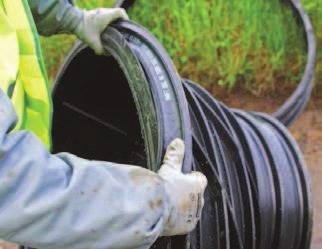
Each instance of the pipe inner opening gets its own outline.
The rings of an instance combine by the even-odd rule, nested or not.
[[[86,48],[76,55],[64,73],[56,88],[54,95],[53,138],[53,152],[69,152],[86,159],[110,161],[119,163],[132,164],[143,166],[147,164],[146,155],[137,110],[127,80],[118,63],[112,56],[96,56],[91,49]]]

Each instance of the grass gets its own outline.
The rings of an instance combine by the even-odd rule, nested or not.
[[[312,18],[315,31],[316,32],[318,49],[317,60],[316,75],[315,79],[316,83],[320,86],[322,86],[322,0],[314,0],[316,1],[308,0],[304,0],[304,5],[309,14]]]
[[[292,11],[287,4],[280,0],[193,0],[180,1],[176,0],[157,1],[143,0],[137,0],[135,6],[129,13],[131,18],[145,26],[154,33],[165,47],[174,61],[181,75],[209,87],[216,83],[229,89],[238,86],[257,94],[266,91],[270,91],[281,85],[287,86],[296,84],[300,78],[305,60],[305,45],[301,34],[301,30],[297,25]],[[54,77],[58,66],[71,45],[73,39],[68,36],[41,39],[44,48],[45,56],[50,78]],[[321,21],[318,17],[322,15],[322,0],[304,0],[307,9],[314,19],[319,34],[319,38],[322,45],[322,28]],[[110,7],[114,0],[79,0],[77,4],[88,9],[100,6]],[[320,52],[319,57],[318,74],[322,73],[322,57]],[[322,78],[318,75],[317,79],[322,83]],[[57,47],[62,49],[57,51]]]

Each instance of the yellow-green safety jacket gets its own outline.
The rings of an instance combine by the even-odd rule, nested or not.
[[[11,98],[18,116],[18,121],[14,130],[29,130],[39,137],[45,145],[50,149],[51,141],[51,119],[52,105],[47,77],[40,49],[37,30],[32,15],[33,13],[40,33],[46,35],[71,31],[75,28],[81,17],[68,1],[46,0],[12,0],[0,0],[0,66],[0,87]]]

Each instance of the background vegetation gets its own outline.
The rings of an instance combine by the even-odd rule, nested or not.
[[[288,87],[298,83],[302,72],[306,57],[304,42],[301,29],[297,24],[292,10],[286,1],[276,0],[167,0],[160,1],[138,0],[134,8],[129,11],[131,19],[145,26],[157,36],[170,54],[182,76],[187,77],[209,87],[217,84],[230,89],[237,86],[250,91],[256,94],[274,89],[281,86]],[[56,37],[42,39],[47,67],[48,67],[50,79],[56,74],[57,68],[73,42],[73,38],[66,36],[58,36]],[[320,44],[322,44],[322,0],[302,0],[305,6],[313,20]],[[93,8],[99,6],[107,7],[113,5],[114,0],[79,0],[78,5],[85,8]],[[322,48],[319,48],[319,60],[317,76],[317,81],[322,83]]]
[[[304,0],[305,7],[308,12],[308,13],[312,18],[313,23],[317,37],[318,52],[317,57],[317,63],[316,78],[316,82],[321,88],[322,84],[322,0]]]

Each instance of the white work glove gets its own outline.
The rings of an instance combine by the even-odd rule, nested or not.
[[[161,235],[162,236],[182,235],[191,232],[197,224],[200,218],[202,209],[204,205],[204,192],[207,185],[207,179],[201,172],[194,172],[186,175],[182,173],[182,166],[184,157],[185,147],[183,141],[180,139],[176,139],[169,145],[164,159],[164,163],[157,174],[164,180],[166,192],[168,196],[170,205],[170,214],[165,226],[164,230]]]
[[[128,19],[128,15],[127,15],[125,10],[121,8],[98,8],[98,9],[87,11],[83,10],[83,17],[81,22],[79,23],[74,31],[75,35],[86,44],[95,51],[96,54],[101,55],[104,53],[103,45],[101,39],[101,35],[108,25],[119,18]]]

